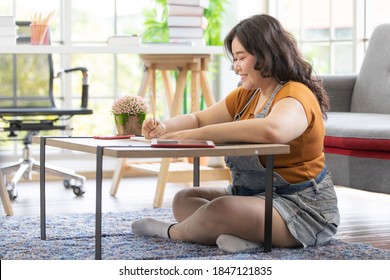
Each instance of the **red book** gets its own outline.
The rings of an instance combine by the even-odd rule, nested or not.
[[[214,142],[213,141],[205,140],[183,140],[163,139],[152,139],[151,142],[151,147],[168,148],[214,148],[215,146]]]
[[[98,136],[93,136],[94,139],[96,139],[111,140],[116,139],[129,139],[134,136],[136,135],[96,135]]]

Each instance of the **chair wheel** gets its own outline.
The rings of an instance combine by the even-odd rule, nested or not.
[[[13,189],[9,189],[7,190],[9,197],[11,201],[15,200],[17,198],[18,194],[17,190],[14,188]]]
[[[83,183],[84,182],[73,179],[64,179],[63,183],[65,188],[70,189],[68,188],[72,188],[73,191],[76,196],[82,196],[85,192],[85,191],[83,187]]]
[[[82,196],[85,192],[84,188],[81,186],[72,186],[73,191],[76,196]]]
[[[71,188],[72,187],[71,180],[69,179],[64,179],[63,182],[64,187],[67,189]]]

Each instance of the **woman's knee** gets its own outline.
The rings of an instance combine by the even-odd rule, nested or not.
[[[231,197],[227,196],[222,196],[224,197],[219,197],[207,204],[207,211],[216,213],[222,211],[229,211],[229,210],[231,207],[232,206],[230,200],[231,202]]]
[[[197,197],[199,197],[199,194],[197,194],[197,189],[193,188],[187,188],[181,190],[176,193],[173,199],[172,206],[174,216],[177,221],[180,222],[184,220],[194,213],[193,212],[200,206],[197,206],[195,202]]]
[[[232,206],[230,197],[226,196],[222,196],[224,197],[219,197],[211,201],[202,207],[201,211],[203,211],[205,216],[210,223],[216,225],[214,224],[219,224],[228,217],[230,216],[232,210]]]
[[[200,208],[214,202],[216,200],[227,195],[224,190],[218,189],[213,189],[197,187],[198,188],[193,188],[183,189],[176,193],[174,197],[172,206],[175,219],[180,222],[192,215],[196,211]]]
[[[174,208],[184,204],[185,205],[190,198],[193,197],[194,197],[195,193],[194,194],[193,188],[186,188],[180,190],[174,195],[173,202],[173,206]]]
[[[195,187],[190,188],[186,188],[179,191],[175,194],[173,201],[173,207],[177,207],[179,208],[183,207],[188,208],[189,206],[197,208],[204,204],[208,203],[208,202],[213,200],[218,197],[226,195],[225,189],[219,188]]]

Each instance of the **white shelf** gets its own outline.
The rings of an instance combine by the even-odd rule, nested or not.
[[[80,53],[113,54],[129,53],[136,54],[206,54],[219,55],[223,54],[223,50],[222,46],[211,46],[199,47],[191,46],[158,44],[134,46],[117,45],[113,46],[109,46],[104,44],[105,45],[74,45],[70,46],[54,45],[38,45],[40,46],[31,45],[0,46],[0,53],[5,54],[14,54],[18,53],[31,54],[49,53],[68,54]]]

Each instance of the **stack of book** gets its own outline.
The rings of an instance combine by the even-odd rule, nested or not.
[[[16,45],[17,33],[17,28],[14,16],[0,16],[0,45],[6,46],[13,45],[11,46]]]
[[[172,43],[186,43],[197,46],[205,46],[205,41],[203,35],[208,23],[206,18],[204,16],[204,9],[208,8],[209,4],[209,0],[167,0],[168,16],[169,40]]]

